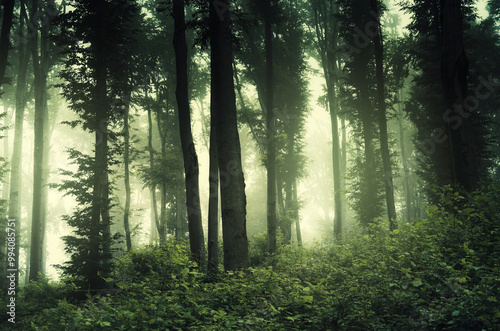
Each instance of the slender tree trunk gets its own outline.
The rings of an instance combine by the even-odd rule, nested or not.
[[[132,247],[131,234],[129,221],[131,200],[130,173],[129,174],[130,152],[130,141],[129,118],[129,114],[130,108],[128,103],[125,108],[123,132],[124,136],[124,181],[126,194],[125,198],[124,219],[124,225],[126,240],[127,251],[131,251]]]
[[[24,43],[20,43],[18,50],[18,54],[19,66],[16,84],[16,93],[15,126],[13,149],[11,161],[10,181],[9,190],[8,219],[15,221],[14,228],[16,234],[15,247],[14,251],[15,259],[13,266],[9,265],[9,268],[19,270],[19,254],[21,230],[20,209],[21,184],[22,164],[21,160],[23,140],[23,127],[25,107],[27,102],[26,91],[26,77],[29,60],[29,52],[26,52]],[[19,23],[19,35],[24,37],[24,20]],[[23,2],[20,11],[20,17],[26,16],[24,2]],[[5,241],[1,241],[2,252],[6,252]],[[15,270],[16,276],[16,287],[18,283],[18,272]],[[2,219],[2,231],[5,231],[5,224]],[[5,272],[6,268],[2,268],[2,273]]]
[[[184,209],[183,207],[185,203],[184,202],[182,198],[185,193],[182,181],[183,174],[184,173],[180,172],[178,177],[180,180],[179,179],[179,184],[177,185],[176,204],[176,218],[175,233],[176,239],[179,243],[184,237],[185,229],[184,231],[183,220]]]
[[[340,184],[342,195],[341,201],[342,209],[343,213],[345,213],[343,217],[345,219],[347,211],[347,201],[345,193],[347,184],[346,180],[347,166],[347,134],[346,121],[343,116],[341,119],[341,133],[342,137],[341,150],[341,157]]]
[[[33,198],[32,217],[31,232],[30,263],[30,281],[36,281],[39,275],[42,271],[43,248],[42,231],[45,227],[43,223],[42,209],[43,179],[44,149],[46,144],[44,130],[44,121],[47,121],[47,79],[49,67],[49,45],[48,26],[46,25],[41,27],[40,45],[38,42],[39,38],[38,33],[35,33],[31,43],[35,80],[34,88],[35,90],[35,108],[34,131],[34,158],[33,181]],[[39,11],[39,1],[33,1],[32,17],[36,17]],[[39,44],[41,53],[39,56]]]
[[[390,227],[391,231],[397,228],[395,203],[394,198],[394,194],[393,177],[389,146],[388,145],[388,136],[386,110],[385,95],[385,88],[383,64],[383,45],[380,24],[378,21],[378,32],[374,38],[374,45],[376,65],[377,94],[380,140],[381,154],[383,166],[387,209]],[[378,9],[377,0],[370,0],[370,6],[372,11],[378,14]]]
[[[213,275],[217,274],[219,261],[218,244],[219,233],[218,218],[219,196],[219,175],[217,151],[216,130],[215,124],[214,111],[211,109],[210,149],[209,147],[209,194],[208,227],[208,272]]]
[[[159,219],[158,226],[159,239],[160,245],[165,245],[167,241],[167,237],[166,214],[166,184],[163,180],[160,184],[160,215]],[[158,106],[156,110],[158,131],[159,132],[161,148],[161,159],[163,162],[166,158],[166,133],[165,131],[166,129],[162,123],[161,118],[161,110]],[[159,88],[157,83],[156,86],[156,94],[159,95]]]
[[[320,54],[325,79],[326,83],[332,134],[332,155],[334,188],[334,210],[335,214],[334,227],[334,235],[337,240],[341,238],[343,223],[343,208],[342,199],[343,193],[341,180],[340,161],[342,156],[340,148],[338,121],[338,104],[336,94],[336,64],[337,62],[336,55],[338,31],[337,25],[338,23],[334,20],[334,16],[337,12],[336,4],[331,3],[328,9],[327,4],[320,1],[315,1],[314,6],[314,14],[316,35],[318,42],[318,50]]]
[[[276,250],[276,235],[277,229],[276,206],[276,162],[275,139],[275,132],[274,99],[274,80],[273,57],[272,29],[271,18],[271,0],[266,0],[265,27],[265,42],[266,64],[266,113],[267,157],[266,163],[267,169],[267,221],[268,243],[268,252],[273,254]]]
[[[108,186],[107,179],[108,160],[107,156],[108,150],[108,129],[107,116],[108,109],[106,100],[107,92],[107,68],[99,53],[103,44],[95,45],[98,54],[97,57],[101,61],[96,61],[97,64],[95,69],[96,89],[95,95],[96,107],[94,112],[95,116],[95,126],[94,179],[92,197],[91,223],[89,235],[90,245],[88,274],[88,278],[90,290],[96,290],[102,288],[104,284],[99,274],[101,270],[101,264],[104,255],[100,248],[108,225],[105,219],[101,219],[104,210],[109,210],[107,193],[108,191],[105,186]]]
[[[167,243],[166,222],[166,184],[161,182],[160,187],[160,214],[159,225],[158,229],[160,245],[164,245]]]
[[[412,196],[410,186],[410,174],[408,166],[408,162],[406,153],[405,142],[405,137],[403,125],[403,116],[401,108],[401,103],[402,101],[400,96],[398,105],[399,111],[398,117],[399,129],[399,135],[401,147],[401,157],[403,166],[404,176],[403,180],[404,182],[405,199],[406,217],[406,221],[410,221],[412,218],[411,206],[412,204]]]
[[[156,185],[152,184],[150,185],[151,205],[151,210],[152,208],[151,220],[150,241],[153,242],[155,237],[156,231],[159,231],[160,227],[158,216],[156,196]],[[149,163],[151,169],[154,165],[154,158],[152,142],[152,135],[153,127],[151,110],[148,106],[147,113],[148,111],[148,141]]]
[[[217,129],[217,143],[218,159],[221,182],[221,195],[224,254],[224,265],[226,270],[245,269],[250,265],[246,227],[246,201],[244,175],[242,170],[241,153],[237,124],[232,64],[232,35],[230,30],[229,7],[229,0],[224,0],[216,2],[209,0],[210,14],[211,76],[211,101]]]
[[[3,200],[7,201],[9,196],[9,173],[7,172],[3,182],[2,191],[2,200]],[[3,140],[4,141],[3,154],[5,159],[8,163],[10,157],[9,152],[9,138],[8,129],[3,133],[5,134]],[[5,106],[5,111],[6,115],[4,118],[4,127],[8,128],[10,125],[8,118],[9,111],[10,111],[8,106]]]
[[[4,82],[5,74],[7,66],[8,60],[8,53],[10,45],[9,37],[11,28],[13,23],[14,0],[3,0],[3,16],[1,29],[0,34],[0,89]]]
[[[293,207],[292,181],[292,178],[287,178],[287,179],[284,185],[285,193],[285,213],[284,218],[282,224],[282,231],[284,239],[284,244],[290,244],[292,236],[292,218],[294,205]]]
[[[298,204],[297,182],[296,178],[293,183],[293,188],[292,186],[293,194],[293,199],[296,205],[294,209],[294,217],[295,221],[296,229],[297,240],[298,246],[302,246],[302,237],[300,223],[300,218]]]
[[[188,217],[189,232],[191,253],[193,258],[203,269],[205,261],[204,254],[205,250],[204,245],[204,238],[201,214],[199,190],[199,165],[191,130],[191,123],[188,90],[187,45],[185,31],[186,30],[184,8],[184,0],[173,0],[174,34],[173,44],[175,50],[177,81],[176,96],[178,108],[180,136],[184,161],[186,194],[186,202]]]

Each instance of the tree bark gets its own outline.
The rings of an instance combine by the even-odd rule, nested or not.
[[[30,267],[30,281],[36,281],[41,270],[43,255],[42,251],[43,247],[43,236],[42,231],[45,227],[42,214],[43,177],[44,151],[45,146],[44,121],[47,121],[47,78],[50,65],[48,25],[41,26],[40,44],[38,43],[39,39],[37,31],[32,38],[31,48],[35,79],[34,89],[35,93],[34,145],[33,193],[32,221],[31,228]],[[39,2],[34,0],[31,17],[36,17],[39,10]],[[39,45],[40,47],[40,56],[39,53]]]
[[[8,62],[8,56],[10,44],[9,37],[11,28],[13,23],[13,18],[14,6],[15,0],[3,0],[3,16],[1,29],[0,34],[0,88],[4,82],[5,74]]]
[[[441,68],[442,82],[447,109],[456,112],[456,107],[466,107],[463,102],[467,97],[467,78],[469,63],[464,49],[463,38],[461,0],[441,0],[442,51]],[[452,129],[449,124],[447,125],[451,152],[452,156],[452,167],[451,171],[455,183],[463,186],[466,190],[471,191],[478,187],[480,176],[479,172],[480,166],[476,134],[474,126],[475,116],[469,114],[468,120],[463,120],[460,126]]]
[[[393,177],[389,146],[388,145],[388,136],[386,110],[385,95],[385,88],[383,64],[383,51],[382,32],[380,26],[380,22],[377,22],[378,32],[373,39],[374,43],[374,47],[376,64],[377,95],[378,111],[378,116],[380,139],[381,155],[383,164],[385,188],[386,202],[390,229],[391,231],[397,228],[395,203],[394,198],[394,194]],[[370,0],[370,4],[371,10],[379,15],[377,0]]]
[[[216,130],[214,114],[214,110],[211,110],[211,125],[210,136],[209,159],[209,199],[208,222],[208,272],[213,275],[217,274],[218,269],[219,257],[218,249],[219,245],[218,241],[219,235],[218,217],[219,199],[219,179],[218,158],[217,151]]]
[[[158,216],[156,194],[156,185],[152,184],[150,186],[151,203],[152,213],[152,217],[150,239],[152,243],[154,240],[156,231],[159,231],[160,227]],[[152,133],[153,129],[152,116],[150,106],[147,110],[148,114],[148,141],[149,163],[151,169],[154,165],[154,156],[152,142]]]
[[[91,224],[89,233],[90,249],[89,256],[88,279],[90,290],[97,290],[103,287],[104,284],[99,274],[101,270],[101,263],[103,259],[104,252],[100,249],[104,234],[108,225],[102,217],[104,211],[109,209],[108,192],[107,188],[108,156],[108,120],[107,116],[108,112],[107,97],[107,68],[102,54],[104,41],[100,40],[93,45],[95,49],[97,59],[95,70],[95,79],[96,83],[95,90],[94,129],[95,133],[94,154],[94,179],[92,197]]]
[[[211,71],[211,101],[214,112],[217,131],[217,143],[218,159],[221,182],[221,197],[224,249],[224,266],[226,270],[245,269],[250,265],[246,227],[246,201],[244,175],[242,170],[241,153],[237,124],[234,86],[232,65],[233,61],[232,54],[232,35],[230,30],[229,1],[225,0],[214,2],[208,0],[210,20]]]
[[[185,33],[186,27],[184,9],[184,0],[173,0],[174,34],[173,42],[175,54],[177,79],[176,96],[178,109],[180,136],[184,162],[186,193],[186,204],[188,215],[188,221],[191,253],[194,260],[203,268],[205,261],[204,254],[205,250],[204,245],[204,238],[201,214],[199,190],[199,165],[191,130],[191,123],[188,90],[187,46]]]
[[[401,96],[401,92],[399,92],[400,96],[398,106],[399,114],[398,118],[399,126],[399,135],[401,147],[401,156],[404,174],[404,179],[403,177],[404,182],[405,200],[406,221],[409,222],[412,218],[411,205],[412,207],[412,198],[410,182],[410,174],[408,166],[408,162],[406,152],[405,142],[405,138],[403,124],[403,116],[401,108],[401,103],[402,101]]]
[[[267,216],[268,252],[273,254],[276,250],[276,238],[277,228],[276,205],[276,161],[275,138],[274,95],[274,79],[273,56],[273,44],[272,42],[273,36],[271,20],[271,0],[265,1],[265,10],[264,14],[265,24],[265,42],[266,64],[266,114],[267,158],[266,162],[267,170]]]
[[[18,50],[18,54],[19,66],[16,84],[16,93],[15,126],[12,157],[11,162],[9,193],[8,220],[15,220],[15,228],[16,237],[14,253],[16,257],[13,269],[19,270],[19,255],[21,228],[20,212],[21,208],[20,204],[22,164],[21,160],[23,140],[23,126],[25,109],[27,101],[26,90],[26,77],[29,61],[29,52],[26,52],[24,43],[20,43]],[[19,23],[19,35],[24,37],[24,20]],[[26,17],[24,1],[19,12],[21,17]],[[2,252],[5,252],[5,242],[2,240]],[[16,272],[16,286],[18,283],[18,272]]]
[[[321,58],[321,62],[326,83],[330,117],[331,123],[333,176],[334,182],[334,210],[335,214],[334,225],[334,235],[337,240],[341,238],[343,222],[343,209],[342,198],[343,194],[341,177],[340,164],[342,154],[340,148],[340,144],[338,124],[338,103],[336,93],[336,70],[337,62],[336,55],[338,32],[337,22],[335,21],[334,16],[338,12],[336,4],[330,1],[330,8],[327,8],[327,4],[321,1],[315,0],[313,4],[314,17],[317,43],[317,48]]]
[[[124,134],[124,177],[125,191],[126,195],[125,197],[124,220],[124,226],[126,239],[126,243],[127,251],[131,251],[132,247],[131,234],[129,221],[131,198],[130,175],[129,169],[130,157],[130,141],[129,118],[129,103],[125,107],[123,132]]]

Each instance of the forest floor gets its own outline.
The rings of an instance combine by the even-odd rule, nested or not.
[[[77,301],[71,279],[56,283],[44,279],[24,287],[19,301],[16,325],[3,324],[7,329],[32,330],[337,330],[500,330],[500,241],[499,189],[489,188],[473,198],[465,198],[450,190],[444,191],[440,203],[427,207],[427,218],[400,225],[397,230],[389,233],[387,222],[374,223],[368,228],[353,230],[339,243],[317,243],[308,247],[281,246],[279,252],[271,256],[267,254],[265,234],[251,239],[251,257],[253,265],[250,269],[236,272],[221,272],[217,277],[208,277],[190,261],[187,246],[172,241],[163,247],[151,246],[135,249],[116,262],[109,282],[114,284],[114,289]]]

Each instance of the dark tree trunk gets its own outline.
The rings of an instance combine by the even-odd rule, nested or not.
[[[295,179],[293,183],[293,188],[292,186],[293,194],[293,201],[294,199],[296,205],[294,209],[294,216],[296,227],[296,233],[298,246],[302,246],[302,236],[301,232],[300,221],[298,203],[297,184],[297,180]]]
[[[456,113],[456,107],[466,107],[463,102],[467,97],[467,79],[469,63],[465,53],[463,38],[461,0],[441,0],[442,51],[441,68],[442,82],[447,109]],[[460,126],[452,128],[448,125],[448,130],[452,158],[452,167],[451,172],[455,183],[463,186],[466,190],[471,191],[477,187],[480,177],[479,173],[480,165],[477,140],[474,124],[476,118],[474,114],[469,114],[470,117],[462,121]]]
[[[167,237],[166,212],[166,184],[164,180],[160,184],[160,215],[157,228],[158,228],[159,238],[160,245],[165,245],[167,241]],[[161,120],[161,110],[159,106],[156,109],[157,125],[160,138],[161,150],[161,159],[162,161],[166,159],[166,129],[165,125]],[[159,87],[156,83],[156,94],[159,95]]]
[[[14,228],[16,235],[14,254],[16,258],[14,265],[8,267],[17,270],[19,269],[19,263],[18,259],[19,255],[21,226],[20,213],[21,182],[22,166],[21,158],[22,154],[23,136],[23,126],[25,109],[27,101],[26,90],[26,77],[29,60],[29,52],[25,51],[25,46],[22,42],[18,48],[18,57],[19,65],[16,86],[15,128],[11,164],[9,192],[8,219],[15,221]],[[19,27],[19,35],[24,37],[24,22],[20,22]],[[23,6],[21,6],[20,17],[26,16],[24,4],[22,1]],[[5,252],[5,242],[1,241],[2,252]],[[18,273],[16,270],[16,286],[18,283]],[[0,230],[5,231],[5,227]]]
[[[237,124],[235,99],[232,64],[232,35],[230,30],[229,7],[228,0],[213,2],[209,0],[210,12],[211,76],[211,108],[214,112],[217,131],[217,143],[218,159],[221,182],[221,196],[224,254],[224,265],[226,270],[245,269],[250,266],[248,247],[248,242],[246,230],[246,201],[244,175],[242,169],[240,145]]]
[[[3,16],[1,29],[0,34],[0,88],[4,82],[5,74],[8,62],[8,53],[10,45],[9,37],[11,28],[13,23],[14,0],[3,0]]]
[[[124,219],[124,225],[126,241],[127,251],[131,251],[132,247],[131,234],[129,221],[130,211],[131,198],[130,175],[129,171],[130,155],[130,141],[129,118],[129,104],[125,105],[124,124],[123,130],[124,138],[124,181],[126,194],[125,198]]]
[[[191,130],[189,98],[188,95],[188,81],[187,48],[185,30],[186,30],[184,8],[184,0],[173,0],[174,34],[173,42],[175,51],[177,80],[176,96],[178,108],[180,136],[184,161],[186,192],[186,203],[188,215],[188,221],[191,253],[194,259],[199,265],[203,267],[204,261],[204,237],[202,224],[199,191],[199,165]]]
[[[151,230],[150,237],[151,243],[154,240],[156,231],[159,231],[160,225],[158,218],[157,204],[156,195],[156,185],[152,184],[150,186],[151,201],[152,215]],[[154,165],[154,156],[152,142],[152,135],[153,127],[151,110],[148,106],[148,143],[149,161],[149,165],[152,169]]]
[[[267,0],[265,6],[265,42],[266,64],[266,113],[267,157],[266,163],[267,169],[267,220],[268,248],[269,253],[274,253],[276,250],[276,235],[277,229],[276,206],[276,162],[275,139],[275,127],[274,104],[274,80],[273,55],[271,13],[271,0]]]
[[[10,155],[9,154],[9,135],[8,130],[4,132],[4,139],[3,137],[4,144],[3,149],[3,153],[5,160],[5,161],[9,162]],[[2,200],[6,200],[7,202],[9,195],[9,173],[6,173],[5,176],[3,185],[2,190]],[[4,127],[10,127],[9,118],[8,120],[9,115],[4,116],[4,124],[3,122]],[[6,104],[5,107],[5,114],[9,114],[10,111],[8,106]]]
[[[358,116],[361,124],[364,149],[364,153],[363,157],[364,161],[361,177],[361,185],[360,208],[358,212],[361,224],[366,225],[373,221],[379,215],[378,204],[378,196],[376,168],[376,162],[373,142],[375,129],[374,125],[373,110],[370,98],[370,87],[367,75],[370,61],[373,55],[371,46],[367,46],[354,56],[352,61],[351,68],[352,75],[355,79],[355,85],[357,89],[359,103]],[[357,0],[353,2],[353,11],[355,27],[361,31],[364,31],[370,17],[369,12],[370,8],[368,1]]]
[[[107,225],[101,217],[104,211],[109,209],[109,202],[106,194],[108,191],[105,186],[107,186],[107,182],[108,160],[107,156],[108,150],[108,127],[106,93],[107,95],[107,69],[103,60],[99,55],[102,45],[100,44],[95,46],[98,54],[97,58],[102,60],[96,62],[95,74],[96,86],[95,93],[96,107],[94,111],[95,117],[94,128],[95,132],[94,173],[94,179],[92,196],[91,225],[89,235],[90,246],[89,257],[88,278],[90,290],[97,290],[105,286],[100,275],[103,257],[103,253],[100,248]]]
[[[43,223],[42,209],[42,196],[44,192],[43,185],[43,179],[44,149],[46,144],[44,130],[44,121],[47,121],[47,79],[50,63],[48,25],[41,26],[40,44],[38,32],[35,32],[31,45],[32,56],[35,79],[34,87],[35,95],[34,141],[34,158],[33,181],[33,198],[30,255],[30,281],[36,281],[42,270],[43,248],[43,237],[42,230],[46,227]],[[32,16],[35,18],[40,9],[38,1],[33,1]]]
[[[219,247],[218,241],[219,235],[218,217],[219,197],[219,175],[217,150],[216,131],[214,113],[211,109],[211,125],[210,136],[209,159],[209,194],[208,227],[208,272],[213,275],[217,274],[219,259],[218,247]]]
[[[338,124],[338,104],[336,93],[336,73],[337,63],[336,54],[338,34],[338,24],[333,17],[337,12],[337,5],[332,2],[327,3],[316,0],[313,4],[316,37],[318,41],[318,50],[320,54],[323,71],[326,84],[331,124],[332,140],[332,155],[334,188],[334,210],[335,214],[334,225],[334,235],[337,240],[341,238],[343,222],[343,208],[342,199],[343,195],[340,163],[342,155],[340,147],[340,142]]]
[[[395,203],[394,198],[393,176],[390,156],[390,152],[388,144],[387,119],[386,114],[385,91],[385,87],[383,65],[383,45],[380,24],[381,23],[377,21],[378,31],[373,40],[374,42],[374,46],[376,65],[377,95],[378,109],[378,116],[380,139],[381,154],[383,166],[385,187],[386,201],[390,229],[391,231],[397,228]],[[373,12],[379,14],[377,0],[370,0],[370,7]]]
[[[400,100],[398,105],[399,111],[398,121],[399,123],[399,133],[401,148],[401,156],[404,174],[403,183],[405,195],[405,202],[406,220],[409,221],[412,219],[412,196],[410,182],[410,174],[408,166],[408,162],[406,152],[405,142],[405,138],[403,124],[403,116],[401,108],[401,95],[399,99]],[[402,94],[399,92],[400,95]]]

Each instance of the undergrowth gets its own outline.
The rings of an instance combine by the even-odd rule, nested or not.
[[[17,322],[11,329],[30,330],[325,330],[498,330],[500,326],[500,275],[499,271],[500,189],[490,186],[469,197],[465,197],[448,188],[440,190],[441,203],[427,208],[427,218],[400,225],[397,230],[388,233],[388,223],[381,221],[372,225],[370,229],[357,229],[345,235],[342,243],[316,243],[308,248],[283,246],[275,256],[268,256],[263,248],[265,236],[259,236],[251,245],[254,267],[244,271],[221,273],[217,279],[206,278],[189,259],[187,246],[170,242],[164,247],[146,247],[134,250],[115,263],[112,277],[106,280],[114,284],[114,288],[81,302],[69,299],[74,288],[62,283],[52,283],[45,279],[27,286],[23,289]]]

